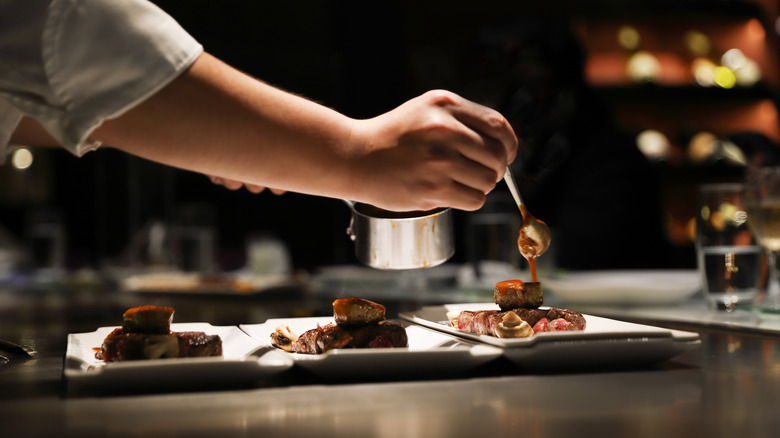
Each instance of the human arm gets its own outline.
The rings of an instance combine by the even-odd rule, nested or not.
[[[90,137],[113,147],[158,162],[252,185],[359,201],[394,210],[413,210],[447,206],[469,210],[480,208],[486,195],[502,177],[506,163],[514,159],[518,142],[506,120],[496,112],[446,92],[432,92],[411,100],[392,111],[372,119],[355,120],[321,105],[275,88],[235,70],[204,52],[188,70],[148,99],[119,117],[105,121]]]

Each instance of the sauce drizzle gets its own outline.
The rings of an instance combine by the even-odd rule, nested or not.
[[[495,287],[500,296],[504,296],[509,289],[513,289],[521,291],[525,289],[525,283],[520,280],[508,280],[502,281],[497,283]]]

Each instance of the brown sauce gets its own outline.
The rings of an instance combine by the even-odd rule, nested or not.
[[[509,289],[522,290],[525,288],[524,282],[520,280],[508,280],[502,281],[497,283],[495,287],[500,296],[504,296]]]
[[[532,281],[537,283],[536,261],[536,257],[538,243],[532,239],[526,234],[525,230],[532,221],[536,220],[530,213],[524,205],[520,205],[520,209],[523,216],[523,225],[519,231],[518,241],[517,242],[520,253],[525,257],[529,264],[532,276]]]

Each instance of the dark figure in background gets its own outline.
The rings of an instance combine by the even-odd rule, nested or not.
[[[597,269],[670,268],[670,246],[665,238],[660,185],[651,165],[636,147],[635,134],[621,131],[614,123],[610,110],[585,83],[583,69],[583,52],[567,24],[536,19],[499,25],[484,33],[480,45],[480,72],[493,71],[496,75],[492,83],[504,88],[496,91],[496,108],[506,116],[522,140],[521,152],[512,167],[525,201],[535,216],[548,223],[553,233],[552,249],[548,256],[554,258],[555,267],[574,270]]]

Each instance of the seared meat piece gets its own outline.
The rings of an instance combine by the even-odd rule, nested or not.
[[[182,332],[163,334],[125,333],[122,328],[117,328],[106,337],[100,349],[96,354],[96,358],[108,362],[135,360],[193,357],[222,357],[222,341],[218,335],[207,335],[202,332]]]
[[[385,319],[385,306],[362,298],[344,298],[333,301],[334,318],[337,325],[357,325],[376,324]]]
[[[173,318],[174,308],[166,307],[148,306],[135,307],[128,310],[123,314],[123,319],[122,328],[125,333],[132,333],[165,334],[170,333],[170,326]]]
[[[222,357],[222,342],[219,335],[209,335],[202,332],[176,332],[171,333],[177,337],[179,346],[179,357]]]
[[[534,327],[544,319],[553,322],[560,319],[569,323],[565,325],[567,330],[585,330],[586,322],[583,314],[565,309],[552,308],[550,309],[515,309],[507,311],[490,310],[484,311],[462,311],[457,314],[448,315],[454,328],[471,333],[486,335],[497,336],[498,325],[502,322],[507,312],[513,312],[521,319],[527,322],[530,326]],[[560,324],[554,327],[564,327]]]
[[[494,301],[504,311],[513,309],[522,308],[534,309],[540,307],[543,303],[543,295],[541,283],[537,282],[524,282],[520,280],[510,280],[497,283],[494,290]]]
[[[333,349],[362,348],[400,348],[408,346],[408,338],[404,327],[399,324],[384,321],[377,324],[359,325],[360,326],[349,325],[345,326],[332,323],[309,330],[293,340],[290,336],[294,337],[287,327],[280,327],[271,335],[274,345],[287,351],[309,354],[320,354]]]

